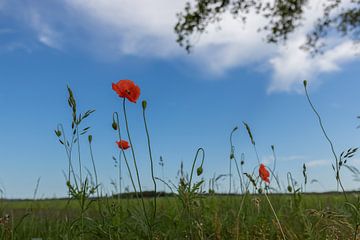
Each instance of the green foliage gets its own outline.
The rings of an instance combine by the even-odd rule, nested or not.
[[[225,13],[229,13],[235,18],[240,19],[244,24],[249,14],[255,13],[267,20],[265,24],[257,30],[266,32],[266,42],[273,43],[286,42],[290,34],[303,24],[304,17],[304,13],[310,1],[304,0],[280,0],[272,1],[250,0],[197,0],[193,2],[188,1],[185,5],[183,11],[177,14],[178,20],[175,26],[175,31],[177,35],[177,42],[189,52],[193,45],[191,39],[193,35],[204,33],[210,24],[220,21]],[[341,4],[345,2],[341,0],[331,0],[323,2],[323,11],[314,24],[314,28],[307,34],[307,39],[302,48],[310,51],[314,54],[321,52],[323,46],[321,41],[329,32],[334,31],[338,32],[342,36],[347,36],[355,41],[359,40],[360,18],[360,0],[351,0],[345,7]]]

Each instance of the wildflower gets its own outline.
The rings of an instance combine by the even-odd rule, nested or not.
[[[135,85],[133,81],[129,80],[120,80],[120,81],[115,84],[116,83],[112,83],[112,89],[122,98],[126,98],[131,102],[136,103],[136,102],[140,95],[140,88],[136,85]]]
[[[129,148],[130,146],[128,142],[124,140],[121,140],[116,142],[119,148],[125,150]]]
[[[259,171],[259,175],[263,181],[268,182],[266,183],[270,183],[270,182],[269,178],[270,174],[266,168],[264,164],[260,164]]]

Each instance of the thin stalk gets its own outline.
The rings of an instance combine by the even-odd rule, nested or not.
[[[230,135],[230,142],[231,150],[230,165],[231,163],[231,156],[234,159],[238,175],[239,175],[240,183],[241,193],[245,192],[244,191],[243,186],[243,181],[242,176],[240,172],[239,168],[235,154],[235,150],[234,150],[235,148],[233,144],[232,138],[233,134],[238,128],[239,127],[235,127],[232,131]],[[230,168],[231,170],[231,165]]]
[[[74,180],[75,185],[78,190],[78,185],[76,177],[72,163],[71,158],[72,160],[72,149],[74,138],[74,134],[71,141],[70,149],[67,145],[67,141],[64,129],[62,124],[58,124],[58,128],[59,126],[63,135],[63,143],[68,159],[69,166],[68,175],[68,180],[70,183],[71,177],[70,179],[71,174],[69,173],[72,173]],[[70,195],[70,190],[69,192],[69,197]]]
[[[125,119],[126,129],[130,145],[133,158],[134,168],[135,166],[136,175],[138,183],[139,191],[140,192],[142,205],[145,217],[149,227],[151,230],[151,226],[148,218],[144,201],[143,195],[139,173],[136,160],[134,148],[132,143],[129,128],[128,121],[126,111],[126,103],[125,105],[126,98],[123,98],[123,110]]]
[[[229,168],[229,194],[231,194],[232,180],[231,181],[232,175],[232,170],[231,172],[232,168],[232,159],[230,159]]]
[[[234,157],[235,164],[237,171],[240,181],[240,185],[241,193],[244,193],[243,181],[242,178],[238,164],[236,157]]]
[[[135,194],[138,199],[137,190],[133,178],[129,164],[126,157],[124,149],[120,149],[120,153],[122,153],[124,157],[125,162],[127,167],[131,182],[134,189]],[[116,112],[114,112],[113,115],[113,120],[116,120],[117,127],[118,133],[118,137],[120,142],[122,140],[121,136],[121,132],[120,129],[118,113]],[[115,117],[116,115],[116,119]]]
[[[260,166],[260,160],[257,149],[255,143],[253,143],[254,150],[257,158],[258,163]]]
[[[162,165],[162,179],[165,181],[164,175],[165,177],[164,172],[164,165]],[[165,182],[163,188],[164,188],[163,192],[164,190],[164,195],[166,190],[165,187]]]
[[[312,103],[309,96],[306,85],[306,82],[304,82],[304,87],[306,96],[309,103],[313,111],[316,115],[317,116],[320,127],[325,137],[329,144],[333,155],[335,159],[336,167],[336,171],[337,189],[340,184],[340,186],[343,192],[344,196],[347,202],[347,196],[344,188],[341,181],[340,174],[339,161],[332,142],[328,136],[326,131],[323,125],[322,120],[320,115]]]
[[[122,191],[122,178],[121,163],[121,153],[119,153],[118,169],[118,176],[119,180],[118,178],[119,184],[119,194],[118,199],[122,198],[121,197]]]
[[[89,142],[90,152],[91,159],[94,172],[95,178],[95,182],[97,188],[98,186],[98,178],[95,164],[93,154],[92,146],[91,142]]]
[[[197,158],[197,157],[200,151],[202,152],[202,159],[200,167],[201,165],[202,167],[204,160],[205,156],[205,152],[203,148],[198,148],[198,149],[196,153],[195,157],[193,161],[190,177],[189,182],[189,193],[191,189],[191,186],[193,175],[195,165]]]
[[[274,160],[274,162],[272,172],[275,173],[276,167],[277,158],[276,155],[274,146],[272,145],[271,147]],[[273,174],[270,179],[270,182],[274,176],[275,178],[275,175]]]
[[[102,217],[103,223],[105,218],[103,213],[102,210],[100,202],[100,198],[99,189],[100,186],[98,182],[98,177],[95,164],[93,153],[91,141],[89,141],[90,153],[93,169],[95,177],[96,190],[97,196],[98,209]]]
[[[80,145],[79,133],[78,129],[78,125],[76,125],[77,142],[78,154],[79,169],[80,179],[80,184],[84,184],[82,182],[82,167],[81,160]]]
[[[271,202],[268,197],[266,191],[264,194],[267,200],[274,215],[279,227],[282,234],[283,239],[286,240],[286,238],[281,225],[276,213],[271,203]]]
[[[151,164],[151,174],[154,185],[154,217],[153,215],[154,219],[155,219],[157,207],[157,200],[156,202],[157,194],[157,187],[155,178],[154,174],[154,170],[152,154],[151,148],[150,137],[147,125],[145,113],[145,109],[143,106],[143,117],[145,129],[146,130],[147,140],[149,155],[150,160]]]

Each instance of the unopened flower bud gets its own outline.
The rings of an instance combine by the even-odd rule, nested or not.
[[[147,102],[148,101],[144,100],[142,102],[142,108],[145,110],[147,106]]]
[[[119,129],[118,128],[117,123],[114,121],[112,124],[112,128],[115,130]]]
[[[201,165],[198,169],[197,167],[197,175],[199,176],[203,173],[203,169]]]
[[[306,89],[307,85],[307,80],[304,80],[303,83],[303,84]]]

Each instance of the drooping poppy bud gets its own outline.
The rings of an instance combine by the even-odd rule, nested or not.
[[[197,176],[199,176],[203,173],[203,169],[201,165],[198,169],[197,167]]]
[[[118,129],[117,123],[114,121],[113,120],[112,127],[115,131],[116,130]]]

